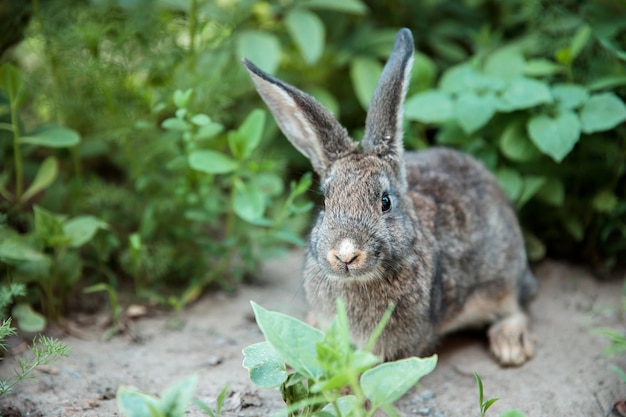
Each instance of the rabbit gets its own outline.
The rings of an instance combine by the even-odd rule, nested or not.
[[[431,353],[442,336],[457,329],[472,327],[488,327],[490,350],[497,362],[504,366],[520,366],[534,355],[534,339],[530,334],[524,309],[536,292],[537,284],[528,264],[523,237],[513,208],[494,177],[480,162],[455,150],[437,147],[417,152],[403,152],[403,106],[413,59],[414,46],[411,31],[405,28],[398,31],[392,52],[384,68],[367,112],[364,136],[361,143],[355,142],[330,112],[309,95],[259,69],[247,59],[242,59],[256,89],[272,113],[279,127],[293,146],[309,159],[320,181],[325,203],[313,225],[305,255],[303,273],[305,294],[316,315],[327,321],[335,314],[337,297],[341,297],[346,307],[353,340],[358,346],[364,344],[390,304],[396,305],[394,310],[373,351],[387,361]]]

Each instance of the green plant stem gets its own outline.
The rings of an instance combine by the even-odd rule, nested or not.
[[[20,135],[17,111],[17,102],[10,102],[11,120],[13,135],[14,161],[15,167],[16,185],[15,198],[16,204],[20,204],[23,192],[23,170],[22,157],[20,145]]]
[[[195,45],[197,21],[197,16],[198,4],[197,0],[192,0],[189,15],[189,46],[190,64],[190,68],[195,67],[196,45]]]

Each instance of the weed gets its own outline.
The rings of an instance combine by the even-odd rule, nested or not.
[[[475,371],[474,376],[477,383],[478,393],[478,401],[480,413],[480,417],[484,417],[489,409],[496,401],[500,400],[500,398],[493,398],[485,400],[484,398],[483,385],[482,379]],[[510,409],[500,414],[500,417],[523,417],[526,415],[519,410],[515,409]]]
[[[277,312],[271,312],[252,302],[257,322],[267,341],[248,346],[243,352],[245,357],[243,366],[249,370],[251,382],[262,388],[279,388],[287,406],[286,412],[290,417],[319,415],[342,416],[373,416],[379,408],[391,416],[398,416],[392,404],[436,367],[437,356],[423,359],[413,357],[393,362],[381,363],[381,359],[369,352],[391,315],[391,306],[366,344],[366,350],[357,350],[351,344],[346,312],[342,301],[337,300],[337,315],[326,334],[296,319]],[[352,394],[343,396],[343,391],[348,386]],[[294,372],[286,371],[288,365]]]

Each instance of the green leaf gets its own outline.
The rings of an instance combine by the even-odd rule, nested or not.
[[[0,239],[0,262],[43,262],[48,261],[47,255],[40,251],[24,238],[18,235]]]
[[[367,8],[364,3],[359,0],[344,0],[340,1],[332,0],[309,0],[301,3],[302,6],[309,8],[314,8],[341,12],[346,13],[351,13],[361,15],[365,14],[367,12]]]
[[[271,388],[278,387],[286,381],[288,375],[285,364],[274,348],[267,342],[261,342],[249,346],[243,349],[244,358],[243,365],[249,372],[250,380],[257,386],[261,388]]]
[[[118,389],[116,396],[118,408],[122,414],[128,417],[170,417],[165,415],[159,411],[159,401],[153,397],[126,386],[121,385]]]
[[[383,405],[391,405],[417,383],[421,378],[434,370],[437,362],[437,356],[434,355],[428,358],[419,358],[413,357],[393,362],[384,363],[363,373],[360,380],[364,394],[372,403],[372,408],[377,408]]]
[[[539,200],[556,207],[559,207],[563,205],[565,200],[565,188],[562,181],[560,179],[553,177],[549,177],[547,180],[538,191],[536,195]]]
[[[18,303],[12,308],[11,315],[13,317],[17,320],[18,326],[22,331],[37,333],[41,332],[45,329],[46,323],[46,319],[40,314],[33,310],[29,304],[25,303]]]
[[[592,95],[582,108],[580,112],[580,117],[582,124],[582,131],[588,134],[611,129],[615,127],[626,120],[626,106],[622,100],[613,93],[608,92]]]
[[[209,139],[217,135],[223,131],[223,125],[218,123],[212,122],[205,125],[200,126],[195,137],[199,140],[204,140]]]
[[[185,121],[177,117],[173,117],[164,120],[161,124],[161,127],[167,130],[173,131],[182,132],[190,130],[191,126]]]
[[[80,143],[80,136],[76,131],[59,125],[45,125],[29,135],[23,136],[19,139],[21,144],[29,144],[57,148],[69,147],[74,146]]]
[[[443,74],[439,84],[439,88],[444,91],[452,94],[470,91],[491,90],[498,89],[500,86],[496,79],[487,77],[474,69],[474,68],[467,64],[463,64],[449,69]]]
[[[578,142],[580,135],[580,120],[575,113],[566,110],[561,112],[555,117],[551,117],[547,115],[543,114],[532,117],[529,121],[527,127],[530,138],[540,151],[553,158],[556,162],[560,162],[570,153],[574,146]]]
[[[412,96],[406,100],[404,109],[405,113],[405,118],[424,123],[442,123],[452,118],[453,112],[453,102],[451,97],[447,92],[436,90],[428,90]]]
[[[27,201],[36,194],[50,186],[57,176],[58,172],[58,161],[55,157],[51,156],[43,161],[39,168],[34,180],[22,196],[22,202]]]
[[[247,30],[239,32],[237,39],[237,52],[239,56],[247,58],[257,66],[269,74],[274,74],[278,66],[281,51],[278,39],[273,35],[263,31]]]
[[[522,411],[515,409],[510,409],[506,411],[504,411],[501,415],[500,413],[500,417],[525,417],[525,415]]]
[[[378,61],[371,58],[357,57],[352,61],[350,69],[350,74],[353,86],[357,97],[361,105],[364,109],[368,109],[372,97],[382,71],[382,66]]]
[[[565,68],[561,65],[549,60],[545,59],[535,59],[526,61],[523,73],[528,76],[537,77],[548,76],[564,72]]]
[[[576,84],[563,84],[565,83],[552,86],[551,90],[553,96],[562,108],[569,109],[574,109],[583,105],[589,98],[588,90],[584,87]]]
[[[619,201],[617,196],[610,190],[602,190],[594,196],[592,203],[593,208],[598,212],[603,213],[610,213],[614,212],[617,206]]]
[[[285,18],[285,23],[289,32],[299,49],[305,61],[308,65],[312,65],[316,63],[323,53],[325,41],[325,30],[324,25],[320,18],[315,14],[303,8],[294,8],[289,11]]]
[[[537,193],[546,182],[548,180],[544,177],[540,176],[527,176],[523,178],[523,189],[516,203],[516,207],[519,209]]]
[[[509,168],[502,168],[497,171],[496,176],[500,184],[511,201],[516,201],[521,194],[523,186],[523,180],[519,172],[513,169]]]
[[[409,88],[414,91],[421,91],[433,86],[437,72],[437,67],[433,60],[426,55],[416,51],[414,55],[414,60]]]
[[[167,412],[167,417],[183,417],[186,413],[187,409],[190,404],[194,394],[198,379],[198,375],[194,374],[175,383],[170,385],[161,393],[159,401],[159,409]]]
[[[173,99],[175,106],[179,109],[185,109],[187,106],[191,98],[193,91],[192,89],[188,89],[184,91],[182,90],[176,90],[173,95]]]
[[[509,124],[502,132],[499,139],[499,150],[509,159],[516,162],[527,162],[538,159],[542,155],[529,139],[522,124],[517,121]]]
[[[235,212],[242,219],[251,223],[256,224],[262,220],[265,209],[265,202],[262,194],[258,187],[257,187],[252,184],[247,184],[237,178],[234,183],[234,188],[232,205]]]
[[[580,53],[584,47],[587,43],[591,35],[592,31],[591,27],[587,25],[584,25],[576,32],[570,44],[569,49],[569,53],[572,60],[576,58]]]
[[[526,249],[528,256],[531,261],[538,261],[544,258],[546,253],[546,248],[542,241],[535,235],[525,230],[524,237]]]
[[[563,224],[570,235],[578,242],[582,241],[585,233],[585,229],[583,224],[580,219],[573,217],[569,215],[561,218]]]
[[[468,135],[484,126],[491,118],[495,112],[495,107],[496,103],[495,96],[491,93],[479,95],[471,91],[468,91],[460,94],[455,101],[454,111],[459,124]]]
[[[359,407],[359,403],[357,397],[353,395],[346,395],[337,399],[336,403],[339,409],[341,416],[351,416],[354,411]],[[327,404],[321,411],[326,412],[335,417],[336,417],[335,410],[332,404]]]
[[[95,235],[98,230],[103,229],[108,229],[108,224],[96,217],[91,215],[82,215],[69,220],[63,224],[64,234],[72,239],[70,246],[75,247],[79,247],[90,241]]]
[[[283,360],[287,364],[299,373],[310,379],[319,379],[323,374],[323,369],[317,358],[316,345],[324,338],[324,333],[296,319],[280,313],[268,311],[252,301],[252,305],[258,325],[267,340]]]
[[[231,158],[218,152],[210,150],[196,150],[189,155],[188,159],[189,165],[192,169],[209,174],[226,174],[235,171],[238,167],[238,163]]]
[[[50,244],[60,238],[64,238],[65,236],[62,223],[60,219],[52,213],[38,206],[34,206],[33,210],[35,219],[35,233],[39,239]]]
[[[4,90],[12,103],[19,104],[22,91],[22,79],[19,70],[13,65],[9,63],[6,63],[0,66],[0,89]]]
[[[192,123],[198,126],[203,126],[211,124],[212,122],[209,116],[205,114],[200,113],[192,116],[190,120]]]
[[[484,68],[484,74],[504,79],[507,79],[522,76],[525,68],[525,59],[519,47],[513,46],[505,46],[492,53],[487,57]]]
[[[520,77],[510,81],[500,96],[500,100],[498,104],[498,109],[505,112],[529,108],[545,103],[550,103],[552,100],[552,95],[546,83],[533,79],[524,77]]]
[[[265,123],[266,113],[259,109],[254,109],[246,118],[237,131],[229,133],[228,138],[229,144],[231,151],[235,157],[241,160],[249,158],[258,146],[261,140]]]

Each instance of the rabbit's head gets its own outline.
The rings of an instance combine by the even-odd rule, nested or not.
[[[385,66],[372,98],[366,121],[364,137],[360,144],[352,140],[330,112],[309,95],[261,71],[247,60],[243,60],[259,93],[270,109],[281,130],[293,145],[311,161],[313,168],[319,176],[324,197],[324,204],[311,235],[309,254],[330,279],[349,281],[353,279],[361,281],[388,277],[397,263],[412,246],[415,226],[412,205],[407,195],[407,183],[403,159],[402,128],[403,107],[413,55],[413,39],[409,29],[402,29],[396,36],[393,52]]]

